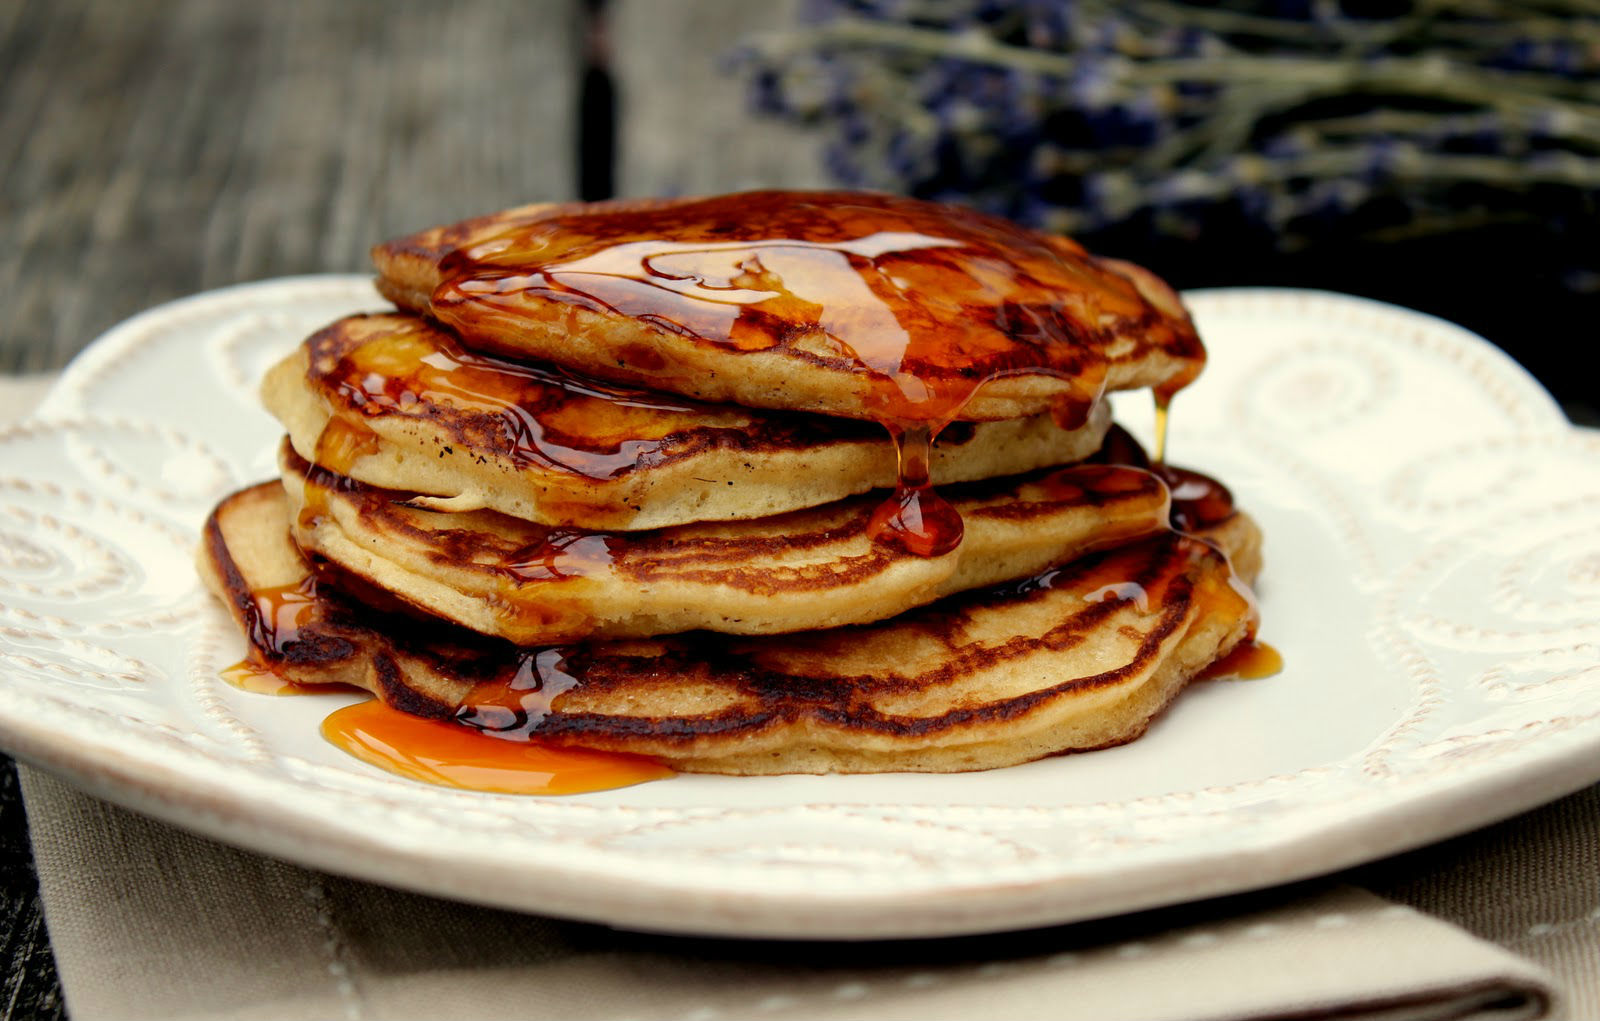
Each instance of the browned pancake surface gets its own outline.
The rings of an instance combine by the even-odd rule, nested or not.
[[[1175,293],[1148,271],[1124,262],[1092,256],[1071,240],[1045,236],[969,210],[883,195],[841,192],[756,192],[727,196],[524,207],[414,234],[374,248],[381,292],[405,308],[435,316],[457,330],[469,345],[559,363],[587,373],[714,401],[889,421],[998,420],[1041,414],[1064,402],[1087,403],[1105,388],[1180,387],[1200,371],[1205,352]]]
[[[666,639],[524,648],[438,623],[386,616],[310,579],[309,568],[290,539],[282,487],[268,482],[225,499],[208,523],[200,555],[202,573],[252,642],[253,655],[297,682],[357,682],[404,711],[555,742],[656,756],[683,770],[737,773],[865,771],[953,771],[1003,766],[1069,750],[1104,746],[1135,738],[1192,677],[1238,642],[1252,624],[1253,607],[1217,546],[1171,532],[1080,560],[1017,584],[956,596],[875,626],[742,640],[697,633]],[[290,634],[263,628],[256,591],[285,585],[309,591],[315,600]],[[1254,546],[1259,536],[1247,517],[1237,515],[1208,533],[1223,548]]]
[[[740,634],[768,634],[873,622],[955,592],[1028,576],[1090,549],[1114,545],[1167,526],[1168,491],[1152,474],[1135,468],[1095,464],[950,487],[945,492],[966,522],[966,536],[954,551],[938,557],[917,556],[898,544],[873,539],[871,522],[879,494],[753,521],[706,523],[640,532],[545,527],[489,511],[444,513],[408,505],[408,494],[367,487],[307,463],[285,444],[281,461],[295,539],[306,550],[432,614],[524,645],[591,637],[641,637],[704,629]]]
[[[548,364],[521,362],[465,350],[448,332],[413,315],[350,316],[320,330],[269,373],[261,389],[266,406],[283,422],[299,455],[369,484],[436,497],[435,505],[457,510],[488,508],[544,524],[643,530],[692,522],[766,517],[895,484],[895,454],[882,428],[855,420],[714,405],[584,377]],[[1097,448],[1109,425],[1109,410],[1100,403],[1079,428],[1061,428],[1048,416],[947,428],[933,448],[932,477],[937,484],[1008,475],[1083,459]]]

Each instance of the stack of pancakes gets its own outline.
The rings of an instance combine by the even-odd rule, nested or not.
[[[1168,397],[1196,375],[1205,356],[1175,295],[1147,272],[983,216],[909,200],[827,193],[759,193],[710,199],[529,207],[424,232],[375,248],[380,290],[399,311],[345,318],[317,332],[265,377],[263,399],[285,427],[280,479],[229,496],[211,516],[200,569],[246,633],[255,665],[298,684],[357,684],[396,708],[503,737],[654,756],[684,771],[751,773],[982,769],[1131,740],[1193,678],[1254,632],[1254,607],[1244,583],[1259,565],[1259,533],[1217,483],[1151,463],[1110,420],[1104,390],[1148,386]]]

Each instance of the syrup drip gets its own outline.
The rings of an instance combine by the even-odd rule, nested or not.
[[[311,528],[329,513],[328,493],[331,488],[353,485],[347,478],[355,462],[378,451],[380,439],[364,421],[335,416],[328,421],[316,441],[314,461],[327,469],[314,486],[308,477],[298,521],[302,528]]]
[[[1103,331],[1137,324],[1153,346],[1198,363],[1204,353],[1190,329],[1161,314],[1129,276],[1065,239],[1050,238],[969,210],[879,195],[832,195],[821,201],[802,192],[758,192],[649,206],[618,204],[562,208],[515,223],[498,236],[445,255],[429,307],[469,342],[508,345],[533,322],[564,328],[573,309],[630,318],[702,345],[740,352],[792,348],[807,358],[844,366],[866,383],[865,412],[886,427],[897,444],[901,472],[894,494],[876,517],[879,535],[928,556],[947,552],[960,542],[957,514],[927,488],[927,447],[984,384],[1005,375],[1047,375],[1065,382],[1064,418],[1072,422],[1103,393],[1107,371]],[[687,365],[646,373],[624,364],[592,367],[610,376],[693,390],[695,378]]]
[[[1165,465],[1171,395],[1157,391],[1154,395],[1155,401],[1155,449],[1153,457],[1154,464]]]
[[[1086,424],[1095,405],[1095,401],[1087,401],[1068,398],[1063,398],[1054,401],[1051,408],[1052,418],[1062,430],[1072,431],[1081,428]]]
[[[545,795],[586,793],[623,787],[675,775],[671,769],[645,757],[557,747],[523,741],[496,740],[454,723],[420,718],[390,708],[374,699],[338,709],[324,720],[320,730],[327,740],[356,758],[400,776],[442,786],[486,792]]]
[[[1101,448],[1092,459],[1095,463],[1130,466],[1152,472],[1167,485],[1172,499],[1171,526],[1180,531],[1191,532],[1215,526],[1232,517],[1236,510],[1231,491],[1218,480],[1197,471],[1154,461],[1131,435],[1119,426],[1113,426]],[[1165,423],[1165,409],[1158,405],[1158,422]]]
[[[1232,494],[1220,481],[1198,472],[1161,463],[1153,466],[1152,470],[1168,485],[1172,500],[1172,526],[1180,531],[1193,532],[1221,524],[1236,513]]]
[[[1197,679],[1208,680],[1255,680],[1270,677],[1280,673],[1284,665],[1282,656],[1276,649],[1266,643],[1252,639],[1238,643],[1233,650],[1204,670]]]
[[[221,671],[221,678],[235,688],[256,694],[279,696],[318,694],[334,690],[339,686],[300,684],[283,678],[268,668],[258,665],[248,658]]]
[[[1136,611],[1143,613],[1168,604],[1170,586],[1186,578],[1190,567],[1203,559],[1217,556],[1216,548],[1201,538],[1167,530],[1169,544],[1158,561],[1142,564],[1132,577],[1128,575],[1124,560],[1113,553],[1084,562],[1069,563],[997,590],[1004,592],[1026,593],[1053,589],[1059,585],[1082,586],[1086,604],[1131,603]],[[1258,615],[1253,594],[1229,569],[1224,580],[1209,572],[1204,575],[1209,580],[1191,594],[1207,610],[1220,610],[1248,619],[1252,633]]]
[[[519,652],[515,670],[505,679],[480,684],[472,690],[471,701],[458,706],[454,718],[456,723],[496,738],[521,741],[529,740],[552,710],[556,698],[579,684],[578,679],[568,672],[566,651],[557,646]]]
[[[380,445],[380,438],[364,421],[335,417],[328,422],[319,436],[315,446],[314,461],[341,475],[348,475],[355,462],[361,458],[376,453]]]
[[[1171,402],[1177,393],[1188,386],[1199,374],[1202,363],[1189,365],[1178,375],[1152,390],[1155,407],[1155,451],[1153,460],[1158,466],[1166,462],[1169,411]]]
[[[1154,391],[1156,448],[1153,457],[1148,459],[1148,468],[1168,485],[1172,498],[1172,526],[1181,531],[1198,531],[1221,523],[1236,513],[1232,493],[1219,481],[1200,472],[1167,464],[1166,457],[1170,403],[1177,390],[1192,380],[1192,376]]]
[[[531,466],[597,480],[613,479],[661,450],[664,439],[707,411],[692,402],[465,350],[439,329],[417,324],[387,328],[364,336],[357,344],[335,328],[311,338],[312,378],[328,395],[337,416],[327,429],[343,428],[359,436],[372,436],[364,420],[382,415],[418,415],[435,406],[487,414],[499,420],[495,446],[521,468]],[[359,454],[373,452],[336,436],[324,461],[320,441],[317,462],[345,474],[354,457],[343,455],[347,449]]]
[[[297,583],[254,590],[250,592],[251,602],[245,607],[246,627],[249,646],[246,658],[222,671],[220,677],[232,686],[252,693],[272,695],[293,695],[317,693],[330,690],[330,686],[297,684],[280,676],[267,664],[272,660],[282,658],[293,644],[301,640],[301,632],[316,619],[321,598],[315,577],[308,575]]]
[[[504,559],[498,569],[520,582],[551,581],[590,576],[604,571],[613,564],[621,548],[622,538],[608,533],[578,531],[558,528],[550,530],[540,541],[520,548]]]
[[[299,640],[301,629],[310,624],[316,615],[319,594],[316,579],[309,575],[294,584],[252,590],[253,604],[246,608],[247,632],[252,654],[258,656],[258,660],[283,657],[290,646]]]
[[[964,524],[958,511],[936,492],[931,482],[932,430],[925,426],[914,426],[906,430],[891,430],[898,460],[898,481],[894,494],[874,510],[869,523],[868,534],[875,540],[894,541],[919,557],[936,557],[949,553],[958,547],[964,533]]]
[[[1133,483],[1113,470],[1121,465],[1153,473],[1166,487],[1171,499],[1165,527],[1187,542],[1210,546],[1208,541],[1188,534],[1223,524],[1237,512],[1231,492],[1218,480],[1197,471],[1152,461],[1132,435],[1114,424],[1098,452],[1084,465],[1058,471],[1044,480],[1055,496],[1072,499],[1081,483],[1079,474],[1100,465],[1112,469],[1105,478],[1095,480],[1086,491]],[[1233,597],[1244,603],[1249,638],[1235,650],[1238,658],[1229,657],[1208,669],[1204,676],[1267,677],[1281,670],[1282,660],[1270,646],[1254,641],[1260,615],[1253,590],[1230,571],[1227,586]],[[1090,601],[1112,598],[1127,599],[1147,606],[1152,595],[1136,582],[1117,581],[1098,588]],[[1157,396],[1157,422],[1158,442],[1164,441],[1169,394]]]

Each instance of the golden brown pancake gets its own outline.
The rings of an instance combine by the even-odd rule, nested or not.
[[[304,462],[286,442],[280,458],[295,540],[301,548],[426,613],[520,644],[545,644],[594,637],[643,637],[701,629],[749,635],[829,628],[881,620],[949,594],[1030,576],[1092,549],[1106,548],[1167,527],[1168,490],[1153,474],[1135,468],[1095,464],[950,487],[944,492],[966,521],[966,535],[954,552],[928,558],[872,537],[871,519],[880,497],[872,494],[798,512],[750,521],[694,524],[644,532],[615,532],[542,526],[488,511],[445,513],[407,505],[408,494],[364,486]]]
[[[208,522],[200,553],[201,572],[247,636],[257,660],[299,683],[358,683],[397,709],[510,735],[529,734],[553,743],[653,755],[681,770],[748,774],[793,772],[954,771],[1000,767],[1066,751],[1106,746],[1135,738],[1189,680],[1241,640],[1252,625],[1253,609],[1222,552],[1208,542],[1170,532],[1078,560],[1019,583],[958,595],[877,625],[736,640],[701,632],[663,639],[523,648],[445,624],[388,617],[317,581],[290,538],[283,489],[274,481],[224,499]],[[1254,545],[1254,524],[1238,513],[1207,534],[1222,549]],[[299,592],[299,613],[262,613],[264,592]]]
[[[895,453],[880,427],[860,421],[705,404],[574,375],[566,371],[467,351],[446,331],[410,315],[351,316],[322,329],[268,373],[261,388],[265,405],[285,426],[299,455],[364,483],[438,498],[423,503],[451,510],[489,509],[544,524],[610,529],[651,529],[694,522],[758,518],[834,501],[896,482]],[[1048,416],[947,428],[933,448],[934,483],[970,481],[1079,461],[1099,447],[1111,420],[1102,401],[1079,428],[1063,429]]]
[[[1150,272],[1122,261],[1095,257],[1067,238],[1051,237],[963,208],[877,194],[839,192],[755,192],[711,197],[529,206],[431,229],[375,247],[379,291],[404,308],[436,317],[457,331],[469,346],[568,366],[584,373],[712,401],[902,423],[1016,419],[1095,400],[1103,390],[1150,386],[1175,392],[1201,370],[1205,353],[1176,294]]]

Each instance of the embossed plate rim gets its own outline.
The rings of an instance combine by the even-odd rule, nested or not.
[[[388,831],[361,828],[371,819],[346,820],[289,777],[257,775],[196,742],[110,728],[91,744],[59,727],[72,711],[28,695],[0,701],[0,737],[18,756],[61,773],[96,794],[221,839],[321,868],[459,898],[643,928],[714,934],[851,938],[955,934],[1068,921],[1303,878],[1467,830],[1599,779],[1600,726],[1591,721],[1534,750],[1465,765],[1445,790],[1401,783],[1382,791],[1359,792],[1348,808],[1363,813],[1330,843],[1328,812],[1287,816],[1236,845],[1186,846],[1118,868],[1034,858],[1025,865],[986,870],[982,861],[935,860],[904,875],[842,880],[826,868],[730,869],[717,859],[661,862],[659,856],[579,844],[542,848],[529,839],[499,845],[504,833],[463,831],[438,839],[404,818]],[[1474,365],[1506,390],[1532,440],[1570,433],[1553,400],[1502,353],[1450,323],[1380,303],[1322,292],[1240,288],[1190,294],[1191,303],[1321,303],[1411,322],[1443,345],[1463,345]],[[58,428],[79,411],[72,389],[110,368],[147,332],[173,318],[309,289],[334,295],[367,287],[367,276],[313,276],[250,284],[199,295],[143,313],[109,332],[83,355],[40,408],[40,419],[1,434]],[[826,823],[888,824],[891,813],[939,806],[835,802],[790,806]],[[563,817],[616,818],[631,814],[627,804],[591,806],[570,802],[523,814],[562,825]],[[1016,812],[1008,806],[967,806],[947,825],[950,832],[995,826]],[[1128,802],[1128,811],[1161,819],[1158,797],[1150,804]],[[651,822],[658,812],[635,812],[649,841]],[[1223,798],[1215,811],[1224,818],[1239,810]],[[643,875],[637,866],[654,858],[657,870]]]

